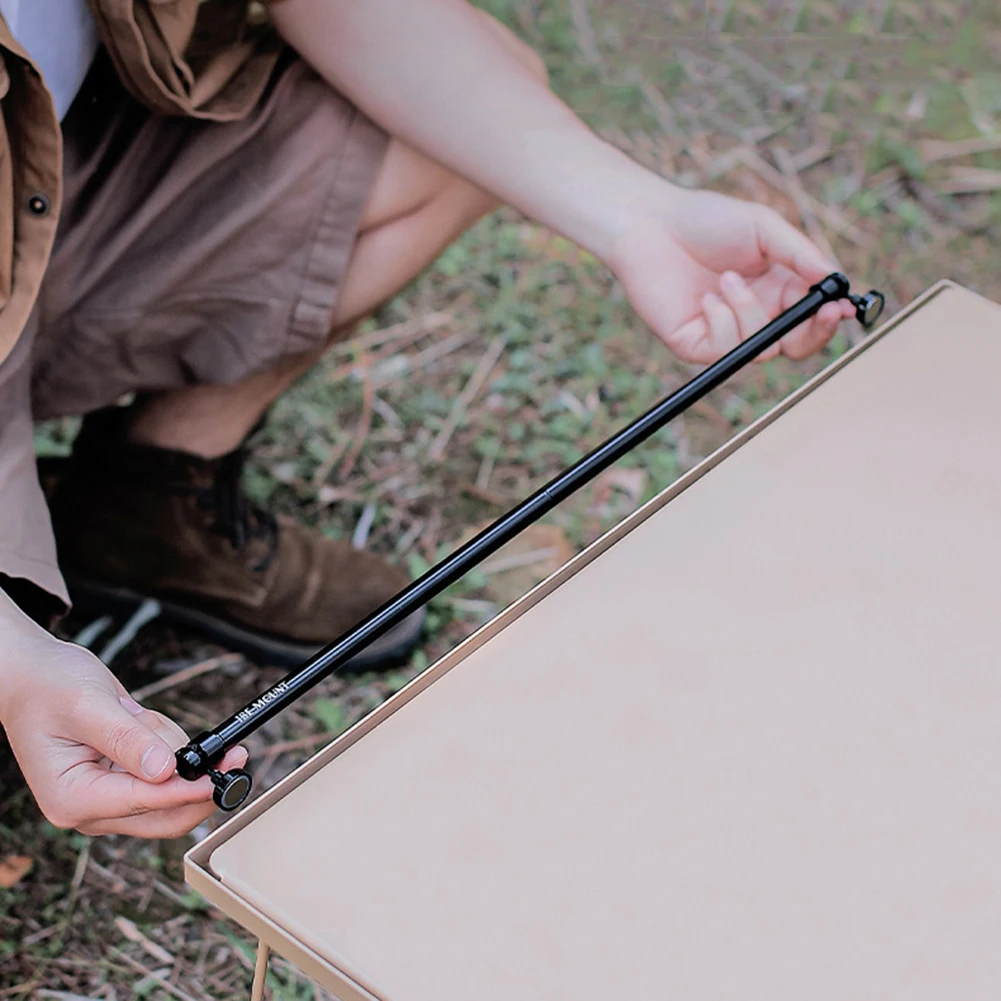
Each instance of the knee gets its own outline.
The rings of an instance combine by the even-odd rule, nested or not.
[[[477,9],[478,15],[483,18],[490,31],[494,33],[524,68],[536,79],[548,87],[549,83],[549,74],[545,63],[541,56],[530,46],[508,28],[492,16],[484,11]]]
[[[449,178],[447,183],[441,194],[441,204],[449,206],[447,210],[448,216],[454,219],[455,233],[461,233],[479,220],[501,206],[501,202],[490,193],[474,185],[465,179],[453,174]]]

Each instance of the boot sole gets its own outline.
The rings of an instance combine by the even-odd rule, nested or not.
[[[74,606],[100,613],[113,612],[131,614],[144,602],[152,599],[160,604],[162,621],[190,629],[261,664],[296,668],[323,648],[324,644],[301,643],[267,633],[252,630],[245,626],[207,611],[186,606],[171,599],[151,594],[144,594],[129,588],[104,584],[66,572],[65,578]],[[395,667],[408,660],[420,640],[425,616],[423,609],[412,614],[345,663],[336,673],[355,674]]]

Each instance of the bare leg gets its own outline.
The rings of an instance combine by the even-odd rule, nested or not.
[[[373,189],[335,311],[332,338],[337,339],[349,327],[409,282],[464,230],[494,206],[485,194],[399,143],[392,141]],[[322,355],[324,348],[306,355],[288,359],[274,368],[232,385],[203,385],[161,393],[149,400],[134,421],[131,434],[134,441],[164,448],[178,449],[212,458],[233,450],[245,437],[267,407]]]
[[[393,139],[373,187],[334,315],[332,340],[337,340],[353,325],[413,279],[468,227],[496,206],[493,198],[419,153]],[[131,435],[135,442],[166,448],[182,450],[213,459],[238,447],[270,404],[322,355],[323,349],[284,362],[273,369],[233,385],[198,386],[161,393],[148,401],[133,423]],[[545,77],[545,68],[538,56],[496,21],[487,19],[518,55],[528,72]]]

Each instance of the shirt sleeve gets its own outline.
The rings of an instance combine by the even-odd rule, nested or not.
[[[48,508],[39,482],[34,447],[31,407],[31,338],[26,331],[0,366],[0,576],[15,582],[18,586],[5,588],[16,600],[32,591],[21,582],[35,586],[63,605],[63,610],[69,606],[69,597],[57,563],[56,548]]]

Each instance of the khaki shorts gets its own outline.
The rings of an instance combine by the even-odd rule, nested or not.
[[[64,124],[65,156],[64,205],[56,247],[33,319],[32,406],[35,418],[80,414],[113,403],[128,392],[237,381],[322,344],[331,332],[331,318],[365,205],[387,144],[387,135],[292,54],[285,56],[256,112],[246,120],[226,124],[155,117],[124,92],[107,57],[100,55]]]

